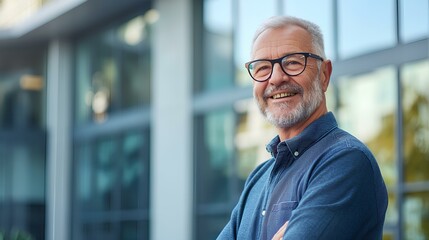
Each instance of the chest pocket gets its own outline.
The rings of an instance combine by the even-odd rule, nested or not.
[[[290,219],[292,212],[298,205],[298,201],[288,201],[286,202],[281,202],[273,205],[271,210],[268,215],[267,224],[267,239],[271,239],[274,234]]]

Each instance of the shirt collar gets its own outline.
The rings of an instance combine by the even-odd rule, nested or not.
[[[284,151],[286,150],[290,152],[294,158],[298,158],[301,155],[310,147],[332,130],[338,127],[336,120],[332,112],[328,112],[328,113],[322,116],[313,122],[308,126],[298,135],[290,139],[280,142],[280,139],[278,135],[270,141],[270,143],[266,146],[267,152],[271,153],[272,157],[276,157],[277,153],[280,151]]]

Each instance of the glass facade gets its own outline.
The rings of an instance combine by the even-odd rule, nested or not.
[[[425,39],[429,34],[429,2],[425,0],[417,0],[413,1],[399,0],[400,6],[399,10],[400,14],[399,16],[400,22],[400,37],[401,41],[405,42],[409,42],[421,39]]]
[[[203,22],[206,27],[202,30],[202,37],[203,41],[202,45],[205,53],[203,56],[202,65],[203,81],[196,81],[194,87],[197,92],[202,91],[213,91],[231,87],[233,84],[232,51],[233,47],[232,38],[233,29],[232,20],[232,2],[228,0],[222,0],[220,1],[208,1],[204,6]],[[223,17],[218,17],[220,12]],[[219,71],[220,67],[223,71]]]
[[[305,19],[313,22],[317,22],[322,31],[324,35],[325,45],[325,51],[327,56],[331,59],[336,59],[336,52],[334,38],[334,33],[335,29],[333,24],[334,10],[333,6],[334,2],[333,0],[322,0],[315,2],[310,0],[298,1],[282,0],[283,8],[283,14],[291,15]]]
[[[130,125],[122,116],[139,116],[149,111],[150,98],[151,38],[151,26],[150,11],[122,22],[116,23],[93,34],[84,37],[76,41],[75,122],[73,192],[73,224],[72,239],[149,239],[149,196],[150,134],[148,121],[136,121]],[[93,132],[89,129],[99,129]]]
[[[396,44],[396,29],[395,6],[395,0],[383,0],[375,2],[370,0],[366,0],[358,2],[351,2],[344,0],[338,0],[338,28],[338,51],[341,58],[347,58],[374,51],[387,48],[392,47]],[[360,14],[365,11],[365,18]],[[380,29],[383,29],[383,34],[379,33]]]
[[[0,68],[0,214],[0,238],[10,239],[17,235],[26,236],[38,239],[45,239],[45,200],[46,186],[45,182],[46,176],[46,120],[45,116],[46,94],[46,46],[37,46],[24,49],[15,49],[1,53]],[[15,60],[18,55],[19,60]]]
[[[403,101],[402,101],[404,125],[403,124],[404,157],[405,163],[404,179],[406,183],[429,182],[429,162],[427,161],[429,158],[429,75],[429,61],[425,60],[420,62],[415,62],[404,65],[401,72],[401,79],[403,94]]]
[[[257,165],[268,158],[264,147],[276,133],[275,129],[263,120],[252,99],[251,80],[242,64],[250,59],[250,48],[253,34],[261,20],[271,15],[286,14],[304,18],[319,24],[324,34],[327,57],[333,60],[334,71],[327,96],[329,109],[336,115],[339,125],[359,138],[372,150],[379,164],[389,192],[389,204],[386,217],[384,239],[429,239],[428,202],[429,184],[427,166],[429,140],[428,123],[429,63],[427,59],[429,54],[428,1],[396,1],[392,0],[355,2],[326,0],[317,2],[292,0],[270,1],[262,3],[239,1],[204,0],[204,16],[203,33],[218,25],[227,26],[228,34],[224,36],[225,41],[233,43],[231,52],[221,54],[232,57],[233,62],[216,57],[213,51],[202,48],[201,55],[214,61],[205,63],[217,69],[209,71],[203,69],[203,78],[196,80],[196,84],[204,85],[206,81],[221,83],[227,79],[229,83],[209,93],[203,90],[197,94],[195,101],[202,101],[202,94],[227,98],[226,91],[241,93],[244,89],[250,93],[237,99],[231,98],[215,108],[205,101],[206,109],[196,111],[194,133],[196,174],[195,239],[202,239],[209,231],[211,239],[216,236],[229,219],[228,215],[236,202],[248,174]],[[218,9],[229,9],[222,12],[228,23],[216,24],[216,18],[210,17]],[[219,46],[209,45],[212,50],[224,45],[218,42]],[[407,50],[406,57],[400,53]],[[365,12],[365,17],[360,16],[360,12]]]
[[[149,131],[142,129],[130,129],[125,132],[109,136],[103,136],[90,142],[84,141],[76,143],[75,150],[75,171],[77,176],[74,181],[75,189],[73,239],[96,239],[108,236],[117,239],[148,239],[149,213],[149,180]]]
[[[424,60],[405,64],[401,69],[401,80],[403,95],[402,105],[403,109],[403,145],[405,193],[403,206],[404,218],[403,226],[405,239],[427,239],[429,235],[429,165],[428,161],[429,157],[429,60]]]
[[[345,76],[338,79],[338,83],[336,84],[338,95],[338,100],[336,112],[336,116],[340,126],[354,135],[366,144],[371,150],[377,160],[389,192],[389,202],[385,224],[396,224],[398,219],[397,207],[393,204],[396,200],[396,194],[393,194],[397,185],[398,171],[395,161],[397,158],[397,154],[395,150],[395,130],[397,118],[397,75],[394,67],[389,66],[379,69],[375,69],[371,72],[349,77]]]
[[[145,15],[139,15],[124,23],[115,25],[105,31],[101,31],[86,38],[78,42],[76,62],[77,72],[76,99],[77,101],[75,113],[75,119],[78,124],[93,121],[100,122],[105,121],[109,114],[120,112],[132,108],[144,105],[148,105],[150,101],[150,39],[151,35],[150,26],[151,23]]]
[[[201,139],[196,145],[196,180],[196,205],[198,214],[195,218],[197,235],[195,239],[201,239],[204,235],[211,239],[216,238],[219,229],[228,218],[228,211],[235,200],[237,200],[237,192],[240,185],[235,173],[234,159],[232,145],[235,122],[235,118],[231,109],[220,109],[204,116],[200,116],[195,119],[195,128],[196,138]],[[203,161],[197,159],[205,159]]]

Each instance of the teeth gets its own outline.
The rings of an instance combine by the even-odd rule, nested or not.
[[[274,94],[276,95],[272,96],[273,99],[277,99],[287,97],[293,96],[296,94],[294,93],[281,93],[277,94]]]

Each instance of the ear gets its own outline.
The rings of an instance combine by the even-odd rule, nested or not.
[[[322,68],[320,72],[320,79],[322,83],[322,86],[323,92],[326,92],[330,82],[330,79],[332,71],[332,64],[330,60],[325,60],[322,64],[321,68]]]

